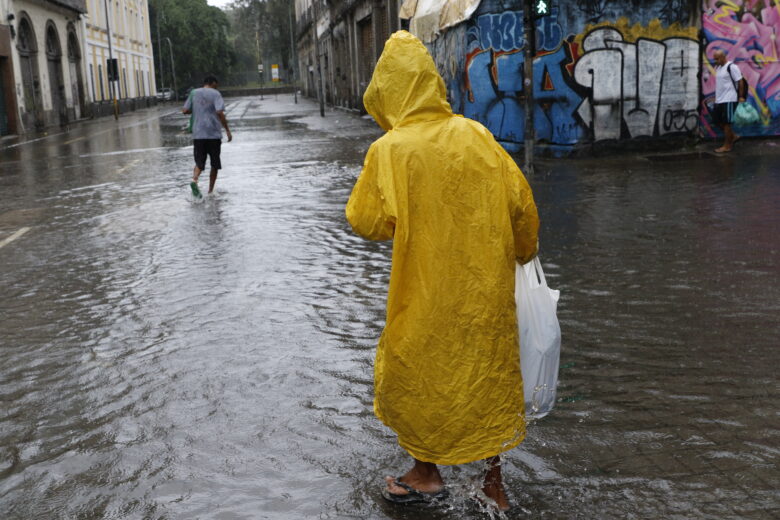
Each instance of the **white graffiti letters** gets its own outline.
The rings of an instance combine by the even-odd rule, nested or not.
[[[675,132],[690,131],[695,128],[698,90],[696,62],[698,51],[698,42],[684,38],[667,38],[662,41],[640,38],[634,43],[624,41],[621,33],[612,27],[594,29],[584,38],[582,46],[586,52],[575,65],[574,80],[588,90],[588,95],[576,111],[584,123],[592,129],[595,140],[620,139],[623,122],[631,137],[660,135]]]

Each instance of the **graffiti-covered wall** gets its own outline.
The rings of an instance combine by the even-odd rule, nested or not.
[[[759,112],[762,121],[753,125],[736,129],[742,135],[780,135],[780,65],[778,61],[778,38],[780,31],[780,0],[703,0],[702,5],[702,27],[704,52],[702,67],[702,84],[701,125],[704,136],[715,136],[718,131],[711,123],[709,108],[714,101],[715,79],[712,57],[717,50],[722,50],[730,61],[737,65],[749,84],[748,100]]]
[[[533,67],[534,122],[537,141],[563,147],[599,141],[655,138],[674,135],[716,135],[709,122],[708,101],[715,89],[710,59],[715,49],[723,49],[739,66],[751,85],[750,100],[762,113],[762,122],[744,131],[742,135],[778,134],[780,103],[780,78],[777,60],[776,34],[780,28],[780,0],[562,0],[553,2],[552,15],[536,21],[536,51]],[[429,47],[446,81],[453,109],[483,123],[510,149],[519,147],[524,138],[524,42],[522,0],[483,0],[475,14],[467,21],[443,34]]]

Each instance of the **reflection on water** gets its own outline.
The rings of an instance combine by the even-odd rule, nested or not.
[[[372,413],[373,350],[383,324],[391,244],[366,242],[350,233],[342,212],[372,134],[365,121],[340,114],[337,133],[301,124],[317,107],[311,103],[232,101],[235,141],[225,145],[217,194],[195,205],[187,192],[192,156],[176,115],[147,123],[141,115],[121,133],[90,127],[98,136],[63,145],[74,136],[55,137],[46,145],[2,150],[0,240],[21,226],[33,227],[22,239],[0,250],[3,326],[0,330],[0,516],[4,518],[486,518],[474,496],[482,464],[443,468],[454,498],[439,509],[403,509],[384,503],[379,492],[383,476],[404,473],[409,460]],[[530,428],[527,442],[504,457],[505,476],[514,508],[506,518],[766,518],[778,504],[777,340],[780,174],[772,157],[747,156],[734,160],[556,162],[542,165],[531,181],[542,217],[542,257],[550,284],[562,292],[559,307],[563,341],[558,408]],[[130,149],[145,152],[97,154]]]

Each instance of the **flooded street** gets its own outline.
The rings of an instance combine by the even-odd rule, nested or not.
[[[352,234],[343,210],[370,141],[381,135],[373,123],[350,113],[330,112],[321,120],[314,102],[280,97],[226,99],[234,141],[224,144],[216,194],[198,203],[188,192],[193,156],[185,118],[170,106],[89,122],[33,142],[0,141],[0,491],[0,519],[443,519],[488,518],[468,496],[479,465],[442,469],[454,495],[445,508],[405,509],[385,503],[380,493],[383,476],[405,473],[410,460],[372,411],[374,349],[383,326],[391,244],[370,243]],[[551,287],[562,290],[559,311],[563,337],[558,404],[552,414],[530,427],[527,441],[504,457],[505,479],[513,507],[507,518],[586,519],[780,518],[780,386],[777,373],[780,355],[780,148],[770,141],[739,142],[733,155],[542,161],[529,179],[541,214],[541,256]]]

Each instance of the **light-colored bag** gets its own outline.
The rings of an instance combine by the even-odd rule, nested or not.
[[[738,104],[734,114],[734,124],[738,126],[745,126],[757,123],[760,121],[760,116],[754,107],[750,104],[746,102],[743,102]]]
[[[523,380],[527,419],[537,419],[543,417],[551,411],[555,403],[560,358],[561,332],[556,312],[560,291],[549,289],[538,256],[524,265],[516,264],[516,277],[515,294],[520,344],[520,361]]]

